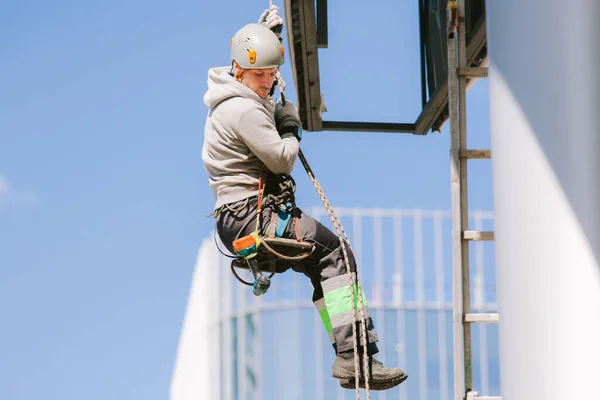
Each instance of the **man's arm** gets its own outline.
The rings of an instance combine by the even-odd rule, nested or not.
[[[280,136],[271,119],[263,112],[254,108],[250,108],[242,113],[239,120],[239,125],[234,128],[237,134],[246,144],[249,148],[265,165],[272,173],[279,174],[290,174],[293,169],[299,150],[299,145],[298,140],[293,133],[286,133]]]

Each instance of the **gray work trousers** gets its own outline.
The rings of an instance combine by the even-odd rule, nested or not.
[[[319,314],[335,351],[339,354],[353,349],[353,302],[354,293],[351,280],[348,276],[339,239],[331,230],[298,209],[298,221],[303,240],[315,245],[315,251],[309,256],[293,267],[294,271],[303,273],[311,280],[314,290],[312,299]],[[232,243],[237,239],[250,234],[256,230],[256,215],[258,200],[254,195],[248,199],[230,204],[217,213],[217,231],[221,240],[230,252],[234,254]],[[371,355],[379,352],[375,344],[378,340],[364,295],[362,294],[365,310],[367,333],[367,353]],[[261,214],[260,234],[265,235],[271,222],[272,208],[263,206]],[[292,218],[287,225],[281,237],[286,238],[297,239]],[[351,271],[355,274],[356,268],[355,258],[350,248],[346,246]],[[362,352],[360,337],[357,337],[360,352]],[[357,321],[356,332],[359,333],[359,325]]]

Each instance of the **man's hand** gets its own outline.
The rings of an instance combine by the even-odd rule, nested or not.
[[[300,119],[298,111],[294,104],[287,100],[284,105],[277,103],[275,110],[275,121],[276,127],[280,135],[287,133],[291,133],[300,141],[302,138],[302,131]]]
[[[270,29],[276,34],[279,39],[283,28],[283,20],[280,16],[278,11],[278,7],[276,5],[272,5],[262,13],[258,21],[258,23],[266,25]]]

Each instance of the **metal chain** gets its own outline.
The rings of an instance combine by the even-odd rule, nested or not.
[[[268,193],[266,197],[266,204],[271,206],[275,209],[277,206],[291,204],[294,209],[295,207],[295,194],[296,186],[295,182],[291,176],[283,175],[272,176],[271,180],[272,179],[278,179],[278,194]]]
[[[354,298],[352,302],[354,314],[353,317],[353,339],[354,351],[355,381],[356,399],[360,400],[359,385],[360,372],[358,348],[356,336],[356,324],[357,318],[356,299],[360,299],[360,305],[358,309],[360,323],[361,337],[361,343],[365,356],[363,356],[363,363],[365,383],[366,399],[370,400],[369,381],[369,373],[366,337],[367,336],[363,297],[357,266],[353,277],[346,248],[348,246],[352,250],[349,239],[341,223],[332,208],[315,176],[300,148],[298,155],[329,216],[334,228],[336,232],[342,248],[347,275],[352,283]],[[356,292],[354,289],[354,280],[356,280]]]

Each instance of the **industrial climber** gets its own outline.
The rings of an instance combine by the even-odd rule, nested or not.
[[[208,89],[204,96],[204,101],[209,110],[206,121],[202,157],[215,199],[214,213],[218,235],[228,250],[235,253],[234,242],[258,230],[261,235],[268,231],[274,209],[263,204],[264,197],[259,195],[260,185],[266,179],[266,193],[270,193],[269,180],[290,174],[293,169],[302,137],[301,125],[296,107],[290,101],[280,102],[272,101],[272,92],[277,80],[279,68],[284,62],[284,52],[281,40],[283,21],[279,15],[277,6],[270,6],[260,17],[258,23],[251,23],[241,28],[230,41],[232,64],[208,70]],[[333,232],[296,207],[295,218],[280,226],[279,237],[297,239],[300,234],[303,241],[312,243],[314,251],[293,269],[306,275],[314,286],[313,301],[321,317],[336,354],[331,376],[338,379],[342,388],[355,388],[354,340],[353,335],[353,288],[346,271],[340,240]],[[388,389],[402,383],[408,376],[399,368],[387,368],[372,356],[378,352],[376,344],[378,340],[371,318],[366,311],[367,348],[359,347],[360,366],[366,356],[369,367],[369,388],[376,390]],[[348,247],[348,254],[351,270],[357,271],[354,256]],[[359,387],[366,387],[362,370],[359,380]],[[259,209],[261,217],[256,220]]]

